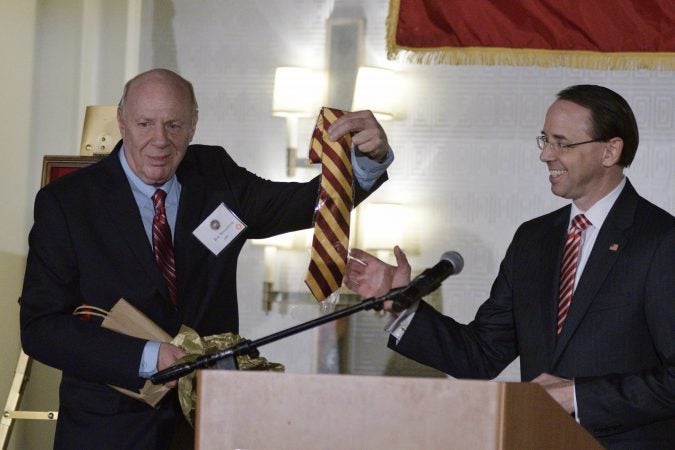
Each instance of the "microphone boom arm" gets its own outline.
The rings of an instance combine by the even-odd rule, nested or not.
[[[230,348],[221,350],[198,357],[194,362],[177,364],[158,372],[150,377],[153,384],[162,384],[182,377],[197,369],[208,367],[225,358],[233,358],[236,365],[236,356],[245,355],[257,356],[257,348],[275,341],[342,318],[363,310],[381,310],[383,301],[388,298],[389,292],[385,295],[380,297],[372,297],[350,307],[331,313],[253,341],[245,340]]]
[[[160,371],[150,377],[153,384],[162,384],[177,379],[199,368],[204,368],[217,364],[218,368],[237,369],[236,357],[242,355],[258,356],[258,347],[353,314],[360,311],[373,309],[378,311],[382,309],[384,300],[393,300],[392,310],[397,313],[409,307],[414,302],[437,289],[445,279],[452,274],[457,274],[462,270],[464,262],[460,254],[453,251],[443,253],[441,261],[431,268],[427,269],[414,279],[406,286],[393,289],[382,296],[369,298],[355,305],[331,313],[253,341],[245,340],[230,348],[218,351],[198,357],[195,361],[177,364]]]

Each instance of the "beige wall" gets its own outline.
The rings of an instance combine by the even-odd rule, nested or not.
[[[0,401],[4,405],[14,373],[19,351],[18,304],[25,263],[26,245],[26,232],[29,216],[30,193],[28,187],[31,142],[30,125],[32,121],[32,86],[34,66],[34,48],[36,1],[32,0],[17,2],[10,0],[0,0],[0,65],[0,95],[2,106],[0,110],[0,134],[3,143],[0,147],[0,159],[3,163],[3,174],[0,178],[0,190],[2,197],[0,204],[0,217],[4,218],[0,237],[0,341],[3,345],[3,355],[0,359]]]
[[[4,404],[13,378],[19,351],[18,303],[25,265],[28,232],[32,223],[32,203],[40,182],[43,155],[73,155],[78,153],[84,105],[95,103],[115,103],[124,77],[126,42],[126,2],[106,2],[102,0],[0,0],[0,99],[0,133],[3,143],[0,149],[4,170],[0,179],[2,230],[0,238],[0,337],[5,351],[0,363],[0,401]],[[24,410],[55,410],[58,406],[58,390],[59,372],[35,362],[32,367],[31,376],[20,407]],[[40,421],[16,421],[9,448],[26,449],[51,448],[55,422]]]
[[[32,111],[32,87],[34,64],[34,46],[36,1],[15,2],[10,0],[0,0],[0,40],[3,44],[0,48],[0,75],[3,106],[0,110],[0,135],[4,144],[0,147],[0,155],[6,170],[0,178],[0,192],[4,193],[0,208],[0,213],[3,218],[3,231],[0,235],[0,250],[3,254],[16,255],[23,255],[27,252],[25,240],[17,237],[24,235],[26,224],[29,219],[26,207],[29,195],[27,188],[28,163],[30,158]]]

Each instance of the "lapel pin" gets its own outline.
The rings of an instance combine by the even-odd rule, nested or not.
[[[619,247],[619,244],[615,243],[614,243],[610,245],[609,250],[614,252],[618,251]]]

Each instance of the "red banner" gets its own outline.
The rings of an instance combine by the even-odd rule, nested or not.
[[[675,1],[671,0],[391,0],[388,22],[388,47],[390,60],[401,51],[412,52],[408,56],[419,61],[456,63],[560,65],[611,69],[648,68],[664,68],[675,69]]]

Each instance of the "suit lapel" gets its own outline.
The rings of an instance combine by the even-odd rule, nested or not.
[[[211,253],[192,233],[213,210],[218,205],[213,203],[211,190],[204,184],[204,179],[196,169],[189,151],[176,173],[181,186],[181,194],[179,202],[174,241],[175,245],[175,253],[176,269],[178,280],[178,297],[184,317],[194,318],[201,315],[200,309],[207,306],[206,302],[190,303],[192,296],[188,295],[190,287],[185,281],[194,278],[189,275],[196,270],[210,270]]]
[[[111,155],[100,162],[102,166],[104,179],[101,185],[106,187],[102,190],[101,197],[109,214],[110,222],[115,228],[118,234],[126,243],[138,263],[157,288],[168,301],[169,296],[164,279],[155,262],[151,246],[146,235],[137,205],[130,188],[129,183],[124,173],[118,158],[120,143]]]
[[[623,191],[610,211],[599,233],[576,289],[565,324],[558,338],[554,354],[553,364],[557,363],[563,352],[585,315],[592,302],[620,254],[629,237],[627,231],[632,224],[638,198],[637,194],[631,184],[627,181]]]

